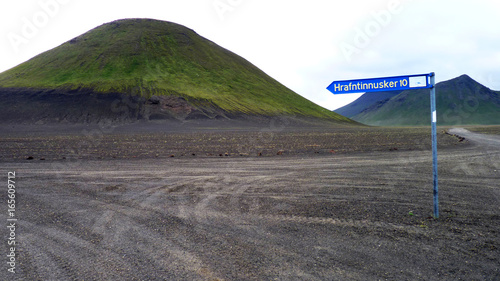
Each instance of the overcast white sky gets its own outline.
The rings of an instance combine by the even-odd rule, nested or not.
[[[442,81],[466,74],[493,90],[500,90],[500,0],[352,0],[348,1],[314,0],[309,1],[281,0],[125,0],[115,1],[93,0],[1,0],[0,8],[0,72],[13,67],[40,53],[53,48],[97,26],[117,19],[130,18],[151,18],[175,22],[187,26],[203,36],[245,58],[274,78],[301,95],[328,109],[335,109],[357,98],[358,94],[333,96],[326,88],[333,80],[366,78],[435,72],[437,81]]]

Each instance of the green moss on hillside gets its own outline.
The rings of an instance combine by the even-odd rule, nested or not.
[[[102,93],[125,93],[147,97],[154,95],[180,95],[189,100],[203,99],[208,100],[228,112],[271,116],[283,114],[316,117],[344,122],[352,121],[317,105],[298,95],[264,73],[246,60],[200,36],[188,28],[169,22],[145,19],[129,19],[117,21],[100,26],[53,49],[39,55],[20,65],[0,74],[0,88],[53,88],[73,90],[83,88]]]

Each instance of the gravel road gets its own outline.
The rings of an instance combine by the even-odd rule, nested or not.
[[[7,173],[15,170],[16,207],[16,256],[15,273],[8,272],[7,257],[2,254],[4,260],[0,275],[1,280],[440,280],[500,280],[500,145],[498,136],[484,136],[461,129],[456,129],[449,132],[465,137],[473,145],[439,150],[440,196],[441,217],[432,219],[432,162],[430,151],[386,151],[355,153],[260,157],[105,159],[65,161],[14,161],[0,162],[0,169],[7,189]],[[2,227],[3,249],[8,252],[7,240],[10,234]],[[0,220],[7,222],[7,204],[3,205]],[[2,193],[2,202],[8,201],[7,192]]]

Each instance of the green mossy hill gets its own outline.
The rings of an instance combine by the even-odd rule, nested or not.
[[[352,121],[317,105],[300,96],[284,86],[241,57],[200,36],[192,30],[174,23],[148,19],[126,19],[105,24],[92,30],[7,71],[0,74],[0,88],[62,89],[69,91],[84,89],[99,93],[124,93],[149,98],[153,96],[179,96],[190,102],[207,101],[231,114],[262,115],[266,116],[285,115],[303,116],[319,118],[348,123]]]

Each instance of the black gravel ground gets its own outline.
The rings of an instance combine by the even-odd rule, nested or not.
[[[204,129],[195,133],[179,130],[172,132],[134,132],[122,130],[91,135],[78,130],[68,134],[40,132],[31,134],[11,132],[1,137],[0,168],[5,184],[1,202],[8,201],[7,172],[15,172],[15,274],[8,271],[9,237],[13,235],[5,226],[2,231],[4,260],[0,273],[0,280],[494,280],[500,279],[500,147],[497,136],[484,137],[461,129],[439,134],[440,219],[432,218],[432,177],[429,129],[374,128],[305,130],[269,126],[257,129],[247,128]],[[7,225],[8,207],[5,203],[0,218]]]

